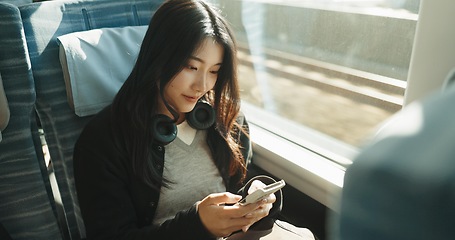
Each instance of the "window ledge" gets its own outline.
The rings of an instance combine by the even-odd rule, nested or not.
[[[301,133],[303,126],[291,123],[284,119],[276,119],[280,116],[275,116],[247,103],[242,103],[242,110],[245,114],[250,126],[250,134],[253,145],[254,156],[253,161],[255,165],[275,176],[284,180],[290,185],[331,209],[337,211],[338,197],[343,186],[343,182],[346,166],[350,164],[351,157],[346,155],[347,151],[352,156],[357,152],[351,149],[347,150],[344,147],[336,146],[326,139],[321,140],[321,136],[317,136],[310,132]],[[326,148],[332,150],[338,147],[338,150],[344,150],[344,157],[340,157],[344,162],[336,162],[330,158],[336,154],[328,154],[329,150],[321,151],[317,151]],[[295,135],[300,136],[306,136],[305,138],[299,137],[302,141],[297,143],[291,134],[286,135],[279,126],[286,125],[288,129],[293,129]],[[310,142],[318,145],[316,150],[306,148],[304,144]],[[265,118],[268,124],[265,124]]]

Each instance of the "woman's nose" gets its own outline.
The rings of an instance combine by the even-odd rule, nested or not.
[[[202,73],[198,74],[197,78],[194,84],[193,83],[193,88],[197,91],[201,92],[205,92],[207,87],[207,75],[205,73]]]

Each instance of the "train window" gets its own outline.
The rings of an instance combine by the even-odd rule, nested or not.
[[[265,144],[268,135],[271,142],[265,148],[277,148],[277,141],[282,140],[284,144],[291,144],[330,162],[330,166],[336,165],[342,169],[351,163],[351,159],[366,138],[373,133],[380,124],[402,107],[418,15],[420,0],[228,0],[210,0],[220,7],[232,25],[238,42],[239,76],[242,93],[242,107],[253,128],[264,134],[256,140]],[[343,177],[335,174],[340,182]],[[297,158],[304,159],[303,153]]]
[[[366,1],[312,0],[246,0],[240,1],[212,0],[220,5],[233,26],[239,45],[239,73],[244,101],[267,112],[292,121],[347,144],[356,147],[384,120],[401,108],[403,100],[411,52],[418,15],[419,0],[370,0]]]

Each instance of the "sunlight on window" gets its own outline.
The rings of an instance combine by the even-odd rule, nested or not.
[[[420,0],[244,0],[212,0],[221,7],[233,26],[239,45],[239,75],[242,91],[242,99],[262,109],[267,113],[280,116],[349,145],[358,146],[385,120],[399,110],[402,106],[415,31]]]

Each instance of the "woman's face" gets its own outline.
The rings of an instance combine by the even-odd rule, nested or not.
[[[218,76],[218,72],[221,66],[223,58],[224,50],[220,44],[216,43],[214,39],[210,38],[206,38],[202,43],[198,51],[191,56],[181,72],[179,72],[166,86],[164,92],[164,96],[168,103],[180,113],[181,117],[186,113],[191,111],[199,99],[206,93],[214,87]],[[166,108],[163,103],[161,103],[160,112],[172,117],[172,116]]]

